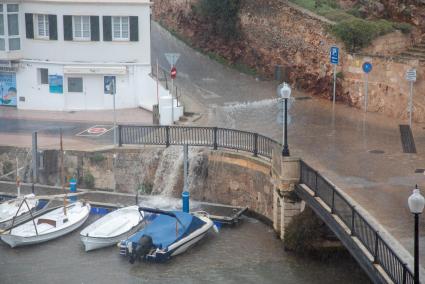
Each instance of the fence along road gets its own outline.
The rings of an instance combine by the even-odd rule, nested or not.
[[[393,282],[399,284],[414,284],[413,274],[406,263],[391,247],[388,243],[361,213],[346,199],[338,188],[307,164],[301,160],[300,171],[300,184],[296,186],[296,192],[330,228],[347,248],[360,265],[375,283],[384,283]],[[277,141],[256,133],[230,129],[213,127],[152,126],[118,125],[119,147],[125,144],[142,145],[162,145],[167,147],[171,145],[182,145],[211,147],[215,150],[221,148],[244,151],[271,159],[273,148],[280,145]]]

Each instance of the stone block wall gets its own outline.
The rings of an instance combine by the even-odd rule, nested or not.
[[[425,64],[420,64],[417,60],[409,61],[398,61],[388,57],[367,56],[355,55],[347,55],[345,59],[345,63],[342,67],[342,71],[344,76],[344,90],[351,100],[352,105],[359,108],[363,108],[364,104],[365,90],[365,75],[362,69],[362,64],[366,61],[370,61],[374,67],[368,77],[368,111],[376,112],[380,112],[393,117],[404,119],[408,119],[408,112],[407,112],[409,97],[409,84],[405,78],[406,71],[411,68],[416,68],[418,77],[417,81],[414,85],[414,105],[413,120],[419,122],[425,121]]]

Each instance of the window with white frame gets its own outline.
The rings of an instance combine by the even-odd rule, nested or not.
[[[48,69],[46,68],[37,68],[37,80],[39,85],[48,84],[49,84],[48,79]]]
[[[37,15],[34,15],[35,20],[34,21],[36,24],[35,33],[35,37],[39,39],[49,39],[49,19],[48,15],[39,14],[35,14]]]
[[[6,4],[7,18],[8,43],[8,50],[20,50],[20,46],[19,25],[19,5],[17,4]]]
[[[88,42],[91,38],[90,25],[90,16],[72,16],[73,28],[73,39],[76,40],[88,40]]]
[[[68,92],[73,92],[82,93],[83,91],[83,78],[79,77],[69,77],[68,80]]]
[[[5,42],[5,26],[4,21],[3,8],[3,4],[0,4],[0,50],[4,50],[3,51],[6,49]]]
[[[128,41],[129,39],[129,17],[115,16],[113,17],[112,18],[112,39],[115,41]]]

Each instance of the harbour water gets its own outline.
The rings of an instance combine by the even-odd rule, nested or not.
[[[112,247],[87,253],[83,249],[79,236],[79,230],[61,238],[45,243],[33,246],[12,249],[0,242],[0,283],[161,283],[319,283],[369,283],[368,278],[353,259],[349,258],[326,262],[322,262],[303,257],[297,256],[284,250],[282,242],[276,238],[271,228],[254,219],[244,218],[240,224],[234,227],[223,227],[218,235],[213,231],[204,239],[185,253],[172,259],[168,262],[160,264],[143,262],[132,265],[124,258],[119,256],[118,247]],[[92,215],[85,225],[94,221],[99,215]]]

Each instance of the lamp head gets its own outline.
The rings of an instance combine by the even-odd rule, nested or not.
[[[283,99],[289,99],[291,95],[291,90],[290,86],[286,83],[284,82],[278,86],[277,92],[278,96],[279,96]]]
[[[423,211],[425,205],[425,201],[424,197],[420,194],[420,191],[416,184],[415,190],[414,188],[413,193],[408,199],[408,203],[411,213],[416,214],[421,214]]]

